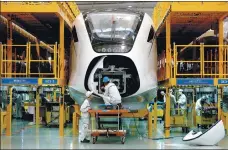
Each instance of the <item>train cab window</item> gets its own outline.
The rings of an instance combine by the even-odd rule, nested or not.
[[[102,53],[125,53],[129,52],[132,48],[134,44],[137,35],[142,22],[143,16],[143,14],[139,14],[132,12],[127,12],[103,11],[99,12],[92,12],[87,14],[84,18],[88,33],[89,34],[92,46],[95,52]]]
[[[78,42],[78,39],[76,29],[74,25],[73,27],[72,33],[74,40],[74,42]]]
[[[150,30],[147,41],[148,42],[152,43],[152,40],[154,36],[154,30],[152,26],[151,26]]]

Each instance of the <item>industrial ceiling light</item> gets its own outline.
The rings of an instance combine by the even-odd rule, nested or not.
[[[128,8],[131,8],[133,6],[128,6]]]

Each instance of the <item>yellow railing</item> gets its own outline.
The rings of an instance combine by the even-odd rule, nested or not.
[[[174,42],[173,48],[173,52],[169,54],[173,57],[173,63],[170,68],[171,70],[171,78],[186,77],[199,77],[204,78],[206,77],[215,78],[219,76],[222,77],[228,77],[228,45],[205,45],[202,43],[199,45],[175,45],[175,43]],[[195,58],[193,58],[193,51],[195,51]],[[172,62],[168,62],[166,63],[170,63]],[[183,70],[181,69],[183,66]]]
[[[45,46],[41,43],[42,44],[32,44],[29,42],[25,45],[14,45],[0,44],[1,60],[1,76],[4,77],[40,77],[55,78],[59,78],[59,54],[57,46],[57,43],[47,46],[53,49],[53,52],[47,52],[43,47]],[[44,60],[41,56],[38,56],[38,53],[42,53],[40,52],[48,53],[51,58],[50,60],[47,58],[47,55],[42,57],[46,57]],[[44,70],[44,67],[41,66],[45,64],[44,63],[48,64],[49,63],[51,71]],[[37,59],[33,58],[36,52]],[[20,70],[17,69],[17,66],[20,66]],[[33,69],[38,70],[36,71],[32,71]],[[19,51],[20,53],[17,52]]]

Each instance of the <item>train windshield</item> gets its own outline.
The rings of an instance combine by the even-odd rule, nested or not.
[[[118,52],[129,52],[131,49],[133,45],[141,24],[142,20],[142,15],[141,15],[134,13],[130,13],[124,12],[126,13],[110,12],[93,12],[95,13],[90,13],[85,17],[85,21],[90,38],[93,48],[96,52],[105,53],[109,52],[113,53]]]

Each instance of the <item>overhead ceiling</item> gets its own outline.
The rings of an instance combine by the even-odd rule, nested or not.
[[[151,2],[135,1],[131,2],[125,1],[118,1],[114,2],[110,1],[102,1],[98,2],[94,1],[95,2],[76,1],[77,5],[78,5],[79,9],[81,12],[86,11],[93,9],[97,9],[112,8],[116,9],[119,8],[132,8],[146,13],[150,16],[152,16],[153,9],[155,6],[157,2]]]

